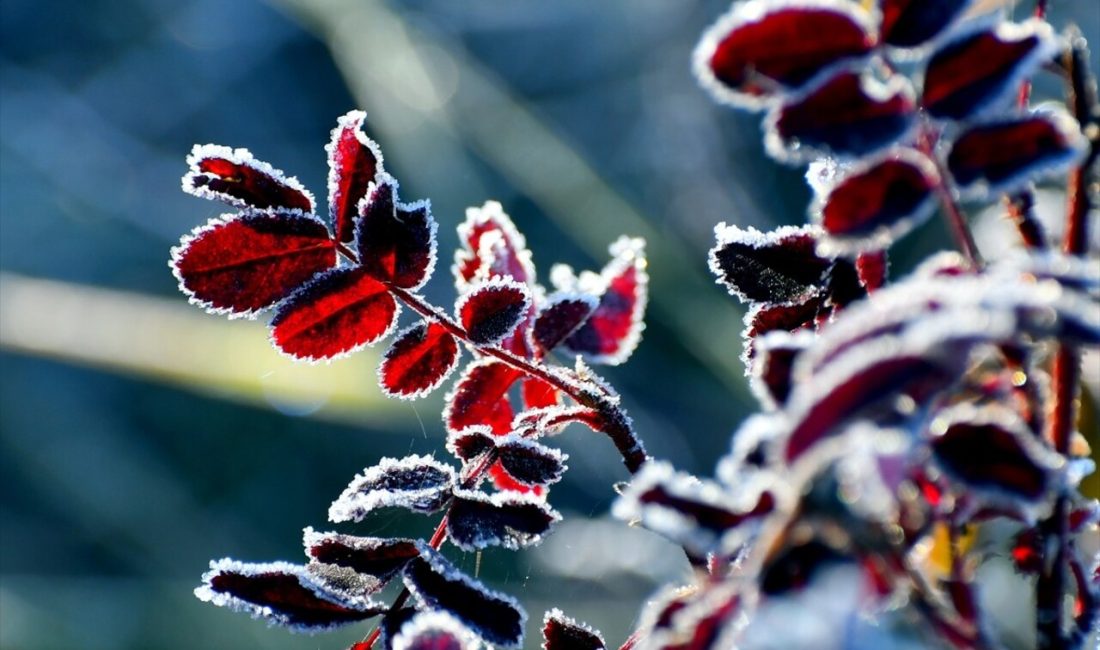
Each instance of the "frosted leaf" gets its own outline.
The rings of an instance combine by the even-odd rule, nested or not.
[[[535,280],[535,269],[525,239],[498,202],[488,201],[480,208],[467,208],[465,221],[458,226],[458,233],[462,246],[456,251],[453,270],[460,295],[468,290],[475,280],[485,280],[495,277],[510,277],[521,284],[533,284]]]
[[[367,575],[378,580],[378,589],[399,572],[409,560],[419,554],[413,539],[366,537],[355,536],[331,532],[316,532],[311,528],[305,528],[304,533],[305,553],[312,561],[349,568],[360,574]]]
[[[256,208],[261,209],[276,208],[314,213],[314,197],[293,177],[288,177],[267,163],[255,159],[247,149],[240,148],[234,149],[218,145],[207,144],[194,146],[186,161],[191,170],[182,178],[182,188],[186,192],[202,198],[220,200],[240,208]]]
[[[781,435],[785,430],[785,419],[781,413],[766,413],[750,415],[733,434],[730,452],[719,460],[716,472],[717,479],[732,490],[737,491],[747,484],[759,480],[760,476],[768,473],[771,462],[775,455],[774,449]]]
[[[801,303],[819,294],[825,287],[832,261],[816,254],[816,243],[820,233],[817,228],[806,226],[798,227],[786,226],[764,233],[752,228],[743,229],[723,222],[715,227],[716,246],[710,250],[709,265],[719,283],[724,285],[731,294],[744,302],[762,302],[787,305]]]
[[[536,343],[544,350],[549,351],[554,349],[585,323],[599,305],[599,297],[587,294],[558,291],[550,295],[540,307],[533,326],[533,336]]]
[[[496,437],[492,433],[492,429],[487,426],[471,426],[459,431],[449,433],[446,445],[448,451],[464,462],[472,461],[486,453],[495,451],[497,447]]]
[[[521,399],[525,409],[542,408],[548,408],[558,406],[562,400],[562,394],[553,384],[537,377],[528,376],[521,382]]]
[[[420,321],[396,334],[393,342],[385,354],[378,370],[379,385],[388,396],[413,399],[425,396],[440,386],[457,366],[460,352],[457,341],[451,333],[439,323]]]
[[[804,177],[816,197],[820,197],[828,193],[842,177],[846,175],[852,167],[852,163],[848,163],[827,157],[823,157],[810,162]]]
[[[393,637],[390,647],[394,650],[477,650],[481,645],[480,639],[457,619],[443,611],[425,611],[417,614],[401,626],[399,631]]]
[[[473,343],[481,345],[494,345],[511,334],[522,321],[533,304],[531,295],[526,286],[515,281],[508,277],[498,277],[471,285],[460,297],[455,307],[456,315]]]
[[[383,157],[379,146],[364,134],[362,128],[366,118],[366,112],[354,110],[338,118],[337,126],[332,130],[330,141],[325,147],[329,166],[328,180],[329,214],[336,240],[347,243],[353,240],[359,203],[366,195],[370,184],[378,180],[378,174],[383,172]]]
[[[398,183],[391,175],[380,173],[377,182],[370,185],[367,194],[358,204],[359,217],[356,230],[356,238],[360,266],[373,277],[405,289],[416,290],[429,279],[436,263],[436,238],[437,224],[430,212],[430,202],[426,201],[405,204],[398,202]]]
[[[388,507],[399,507],[421,513],[430,513],[442,509],[451,497],[455,482],[455,472],[451,467],[427,456],[412,455],[402,459],[382,458],[377,465],[368,468],[354,478],[338,499],[333,502],[329,510],[329,520],[333,522],[360,521],[373,510]]]
[[[592,408],[576,405],[570,406],[561,405],[555,406],[529,409],[517,414],[512,423],[511,429],[518,432],[527,431],[534,431],[540,436],[559,433],[564,426],[574,422],[580,422],[595,430],[599,430],[602,422],[598,412]]]
[[[746,313],[744,317],[745,326],[741,335],[743,346],[741,360],[745,367],[746,376],[750,374],[756,353],[756,343],[757,339],[771,332],[781,331],[791,333],[812,328],[830,314],[830,310],[824,297],[818,296],[809,299],[804,302],[791,305],[773,305],[765,303],[754,304]]]
[[[555,608],[546,612],[543,619],[543,626],[542,631],[543,637],[542,650],[602,650],[607,646],[601,633],[588,625],[567,616],[559,609]]]
[[[490,644],[517,649],[522,643],[526,614],[517,601],[510,596],[488,589],[478,581],[461,572],[442,555],[422,542],[417,542],[422,556],[409,563],[404,572],[404,583],[421,609],[443,610],[452,615]]]
[[[449,432],[460,432],[472,426],[489,426],[493,433],[504,434],[510,431],[514,412],[506,394],[514,382],[522,376],[522,372],[494,359],[486,358],[471,362],[445,398],[443,420]]]
[[[359,595],[331,591],[324,583],[302,566],[284,562],[264,563],[245,563],[227,558],[210,562],[210,570],[202,576],[203,585],[195,589],[195,596],[205,602],[243,612],[299,632],[316,632],[363,620],[384,612],[389,607]]]
[[[973,4],[973,0],[878,0],[878,6],[882,16],[880,27],[880,37],[883,43],[900,48],[913,48],[923,45],[948,30],[954,21],[963,16],[966,10]]]
[[[512,492],[500,492],[491,496],[472,490],[456,490],[454,500],[448,512],[448,538],[459,548],[470,551],[496,546],[514,549],[538,544],[553,524],[560,520],[561,516],[537,496]]]
[[[766,410],[779,410],[786,402],[792,388],[792,379],[794,363],[799,354],[810,347],[815,339],[813,333],[806,331],[791,333],[779,330],[767,333],[755,341],[755,352],[749,371],[750,389]]]

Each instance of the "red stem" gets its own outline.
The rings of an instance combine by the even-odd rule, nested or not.
[[[935,143],[938,138],[938,134],[926,125],[918,139],[918,146],[935,164],[940,180],[935,189],[941,203],[948,226],[960,250],[969,263],[972,269],[979,270],[985,265],[983,261],[965,217],[953,194],[949,174],[935,153]]]

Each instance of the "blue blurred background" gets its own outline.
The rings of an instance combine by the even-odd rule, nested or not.
[[[0,645],[6,648],[343,648],[367,629],[310,638],[294,636],[198,602],[190,593],[211,557],[301,560],[301,528],[326,529],[326,507],[356,473],[385,455],[442,452],[441,395],[415,403],[383,400],[374,382],[375,350],[325,366],[294,365],[268,348],[263,324],[210,317],[185,303],[167,267],[168,250],[184,232],[227,209],[182,194],[178,184],[192,143],[242,146],[303,181],[323,201],[327,171],[322,148],[338,115],[362,107],[407,200],[431,197],[441,233],[442,264],[427,294],[443,305],[454,299],[448,265],[465,207],[497,198],[526,234],[543,278],[555,261],[597,269],[618,233],[649,239],[653,298],[643,343],[628,365],[607,371],[653,453],[689,470],[709,472],[737,423],[753,409],[738,362],[742,311],[708,276],[705,260],[717,221],[762,227],[803,222],[808,195],[799,172],[763,158],[757,117],[714,106],[689,75],[690,52],[702,30],[729,5],[720,0],[559,0],[555,2],[346,0],[51,1],[3,0],[0,13]],[[608,441],[574,429],[559,438],[572,468],[550,498],[567,520],[543,546],[526,553],[486,552],[480,572],[495,586],[519,596],[535,620],[552,604],[598,626],[616,646],[630,630],[640,604],[657,584],[684,574],[687,566],[662,541],[606,518],[614,482],[626,477]],[[949,241],[934,222],[908,239],[893,260],[897,270]],[[394,515],[344,530],[394,535],[428,531],[432,522]],[[1094,4],[1055,1],[1058,21],[1074,13],[1091,33],[1100,30]]]

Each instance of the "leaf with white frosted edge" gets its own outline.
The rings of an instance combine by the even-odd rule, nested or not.
[[[973,4],[973,0],[878,0],[877,5],[881,15],[880,36],[883,43],[897,48],[914,48],[925,44],[943,34]]]
[[[331,532],[318,532],[310,528],[305,528],[303,538],[306,556],[315,562],[349,568],[358,573],[376,578],[379,582],[379,588],[399,572],[407,562],[419,554],[414,540],[401,538],[362,537]]]
[[[404,289],[415,290],[427,282],[433,272],[436,261],[437,242],[436,238],[437,224],[431,214],[430,202],[426,200],[406,204],[398,201],[398,182],[391,176],[383,172],[377,175],[377,182],[371,183],[365,196],[358,205],[359,218],[356,223],[356,240],[360,266],[373,277]]]
[[[817,197],[810,209],[811,216],[824,232],[817,249],[824,255],[846,255],[885,248],[928,219],[935,209],[935,189],[942,183],[934,163],[923,154],[912,149],[898,148],[854,166],[825,194]]]
[[[329,166],[328,180],[329,214],[333,230],[338,241],[346,243],[354,239],[359,202],[366,196],[370,184],[377,181],[379,173],[383,171],[383,157],[379,145],[366,136],[362,129],[366,116],[366,112],[354,110],[338,118],[337,125],[332,131],[330,141],[325,147]]]
[[[314,212],[314,197],[293,177],[288,177],[267,163],[255,159],[247,149],[240,148],[234,149],[219,145],[208,144],[194,146],[186,161],[191,170],[182,178],[182,187],[185,192],[201,198],[221,200],[236,207],[244,208],[297,210],[306,213]]]
[[[553,484],[560,480],[567,468],[565,462],[569,457],[561,451],[515,434],[512,434],[498,441],[498,463],[511,479],[524,486],[541,486]]]
[[[1031,182],[1063,173],[1082,159],[1088,148],[1088,142],[1076,120],[1064,110],[1045,107],[1027,114],[994,118],[971,125],[954,139],[946,156],[947,167],[962,196],[979,199],[1002,193],[1009,193]]]
[[[497,446],[497,436],[494,436],[490,427],[483,425],[468,427],[460,431],[449,433],[446,445],[447,450],[459,459],[465,462],[471,461],[490,451],[494,451]]]
[[[532,298],[528,287],[508,277],[497,277],[473,285],[460,297],[455,307],[456,315],[472,342],[481,345],[494,345],[511,334],[522,321],[532,305]]]
[[[677,472],[668,462],[650,461],[637,473],[612,507],[612,514],[621,520],[638,522],[645,528],[662,535],[679,544],[696,557],[701,558],[714,549],[723,536],[746,523],[763,518],[775,508],[776,502],[772,493],[761,485],[737,495],[716,482],[701,480],[687,473]]]
[[[766,152],[775,159],[786,164],[801,164],[822,156],[830,156],[842,159],[854,159],[870,155],[905,139],[917,124],[917,107],[912,85],[903,77],[893,74],[884,83],[858,68],[842,68],[771,109],[764,121]]]
[[[466,220],[458,226],[458,235],[462,246],[456,251],[454,264],[452,268],[459,293],[464,293],[476,280],[485,280],[495,277],[509,277],[522,284],[534,283],[536,275],[530,252],[527,248],[525,239],[497,201],[488,201],[481,208],[473,207],[466,209]]]
[[[716,470],[716,478],[728,488],[735,491],[741,490],[744,485],[757,481],[760,476],[771,471],[771,463],[776,454],[775,449],[786,430],[785,416],[779,412],[751,414],[737,429],[733,434],[730,452],[719,460]]]
[[[611,259],[598,276],[590,274],[581,278],[574,290],[599,297],[599,304],[585,322],[566,338],[562,345],[591,363],[618,365],[626,361],[637,347],[645,326],[644,316],[648,298],[648,273],[643,240],[623,236],[609,247]]]
[[[821,231],[813,226],[784,226],[765,233],[750,227],[746,229],[722,222],[715,227],[716,244],[709,253],[709,265],[718,282],[726,287],[730,294],[745,302],[764,302],[772,304],[797,304],[817,295],[825,288],[832,260],[818,255],[816,247]]]
[[[518,432],[522,431],[533,430],[540,436],[551,435],[559,433],[563,427],[571,423],[578,422],[584,424],[594,430],[599,430],[601,419],[599,413],[594,409],[588,407],[576,405],[560,405],[556,406],[529,409],[517,414],[512,423],[511,429]]]
[[[785,305],[774,305],[766,303],[755,303],[746,313],[743,320],[745,326],[742,332],[743,349],[740,358],[746,369],[746,375],[750,372],[756,353],[756,342],[758,338],[774,331],[783,331],[791,333],[812,328],[829,315],[830,310],[824,297],[817,296],[800,303]]]
[[[792,386],[794,363],[799,354],[810,347],[814,340],[814,333],[805,330],[797,332],[775,331],[766,334],[755,341],[755,354],[752,358],[748,373],[750,388],[765,410],[772,411],[782,408],[790,394]]]
[[[380,388],[389,396],[412,399],[423,397],[438,388],[457,366],[460,352],[457,341],[453,335],[439,323],[420,321],[398,333],[383,358],[378,370]]]
[[[589,318],[599,305],[598,297],[582,293],[556,292],[548,297],[540,307],[534,322],[532,335],[535,341],[543,350],[549,351],[554,349],[579,328]]]
[[[485,358],[470,362],[445,398],[443,420],[448,432],[460,432],[473,426],[489,426],[493,433],[504,434],[509,433],[514,413],[507,394],[514,382],[522,376],[522,372],[495,359]]]
[[[517,649],[522,643],[526,613],[515,599],[502,593],[488,589],[483,584],[461,572],[441,554],[421,541],[418,545],[422,554],[404,569],[404,583],[421,609],[443,610],[451,614],[490,644]]]
[[[367,619],[385,611],[389,606],[355,594],[334,592],[304,567],[283,562],[265,563],[245,563],[227,558],[210,562],[210,569],[202,577],[203,584],[194,590],[196,597],[205,602],[247,613],[298,632],[316,632]]]
[[[180,290],[193,302],[211,313],[250,318],[280,302],[317,274],[334,266],[337,260],[335,247],[324,224],[311,216],[296,211],[246,211],[238,215],[225,215],[211,220],[182,238],[180,244],[172,249],[169,265],[178,281]]]
[[[477,650],[481,645],[480,639],[456,618],[443,611],[427,611],[418,613],[400,627],[399,631],[394,635],[390,646],[391,650]]]
[[[864,58],[875,46],[875,31],[869,14],[853,3],[818,0],[756,0],[734,4],[731,10],[705,31],[693,55],[693,69],[701,83],[717,101],[735,106],[753,109],[765,106],[788,91],[801,87],[826,68],[840,61]]]
[[[455,498],[448,511],[447,526],[449,540],[463,550],[470,551],[496,546],[512,549],[537,545],[554,524],[562,517],[537,496],[509,491],[497,493],[491,496],[476,490],[455,490]]]
[[[558,608],[553,608],[544,614],[542,631],[543,637],[542,650],[602,650],[607,646],[601,633],[588,625],[567,616]]]
[[[399,507],[421,513],[429,513],[437,511],[444,507],[450,499],[455,485],[455,472],[451,467],[427,456],[412,455],[402,459],[382,458],[377,465],[368,468],[354,478],[338,499],[333,502],[329,510],[329,520],[333,522],[360,521],[373,510],[388,507]]]

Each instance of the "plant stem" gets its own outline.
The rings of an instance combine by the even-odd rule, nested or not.
[[[955,197],[950,182],[950,176],[935,152],[935,144],[939,134],[926,124],[918,138],[918,146],[933,162],[937,170],[940,180],[935,189],[940,200],[947,223],[960,250],[969,263],[973,270],[979,270],[985,265],[978,249],[969,226]]]

